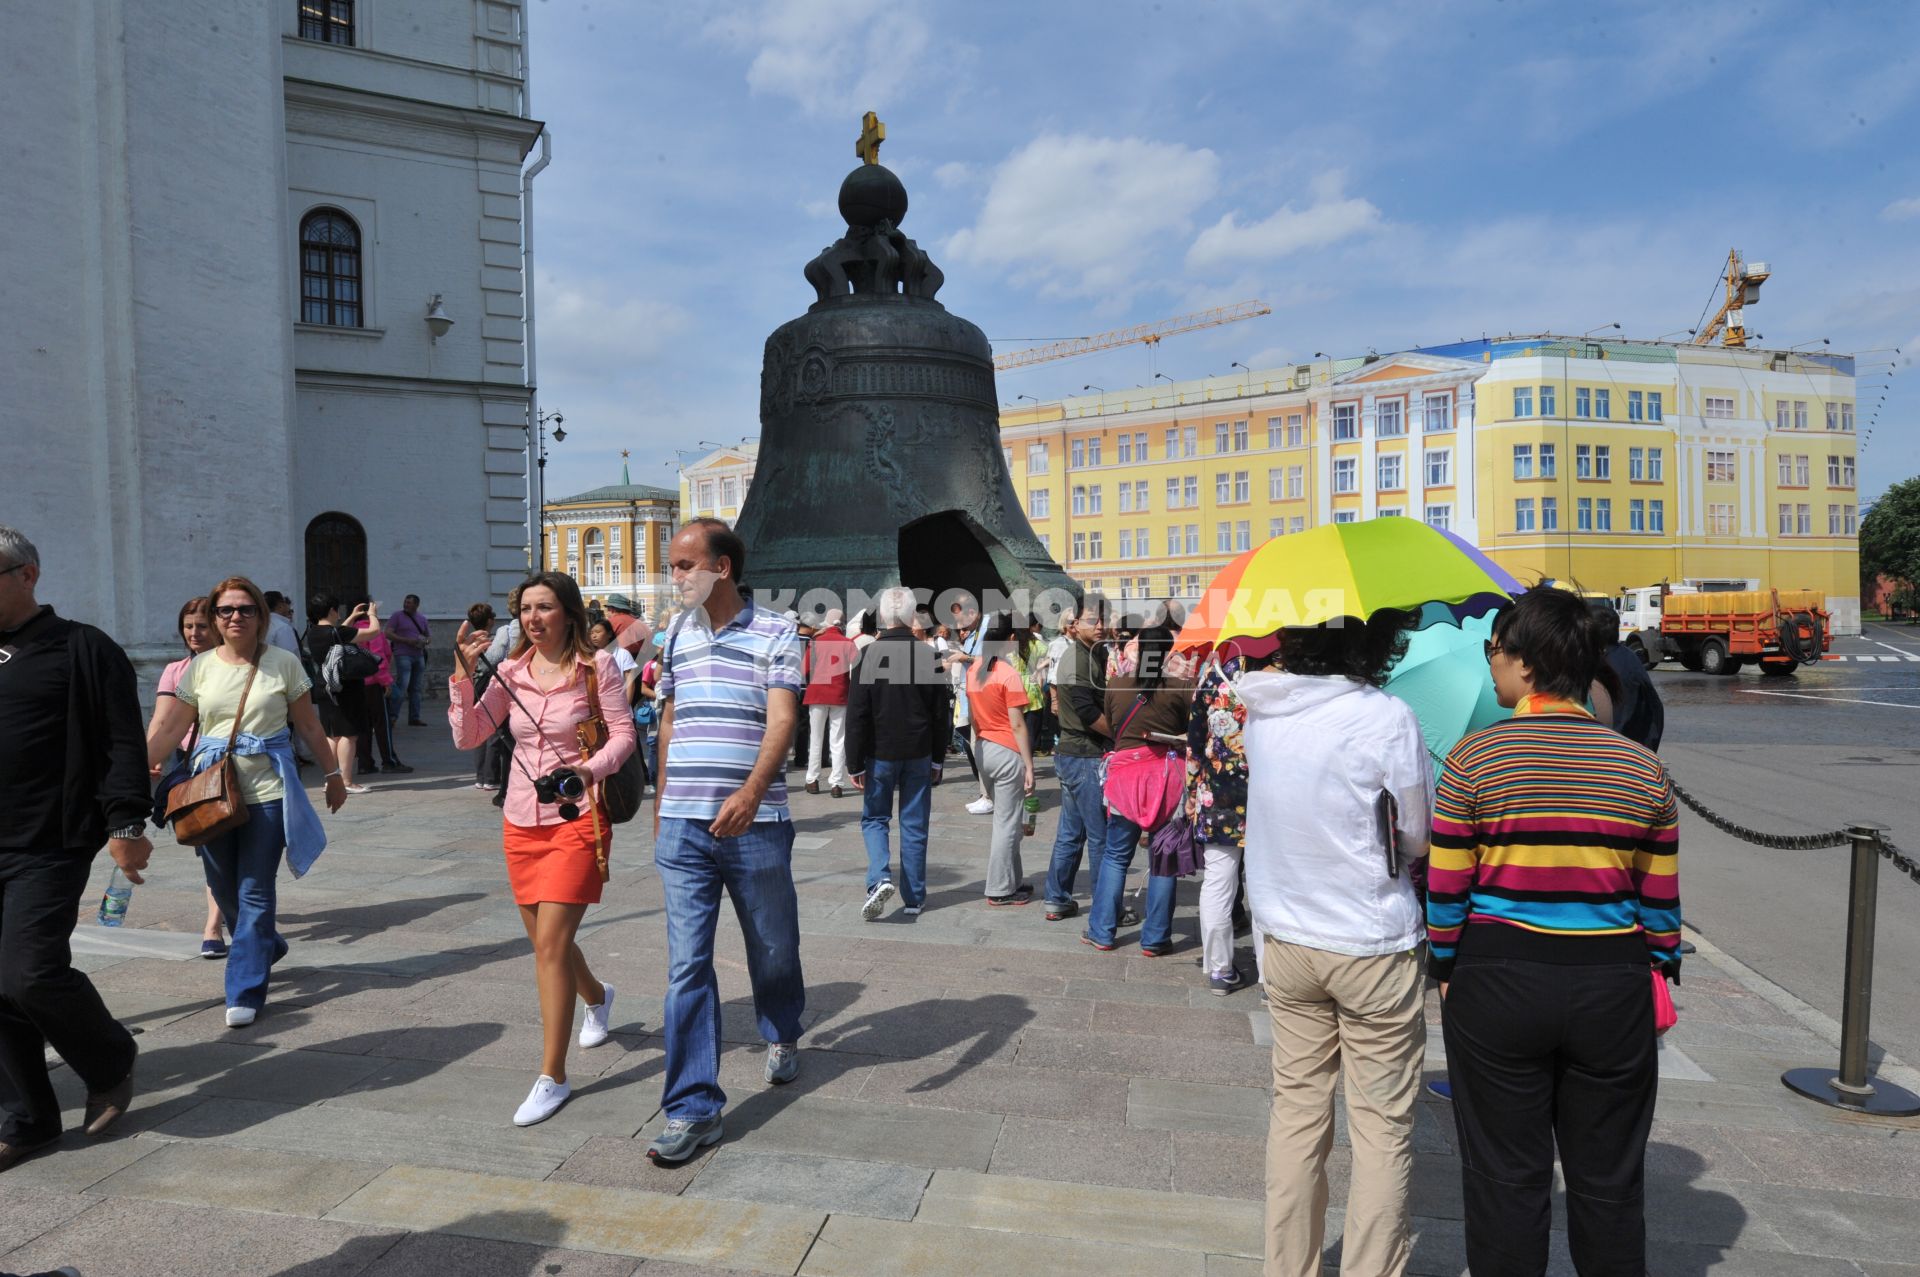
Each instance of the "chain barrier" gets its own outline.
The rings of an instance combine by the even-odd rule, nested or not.
[[[1911,881],[1920,884],[1920,863],[1906,855],[1893,843],[1886,833],[1882,831],[1877,840],[1877,849],[1882,857],[1892,864],[1896,870],[1907,875]]]
[[[1675,794],[1688,807],[1717,828],[1741,840],[1767,848],[1785,850],[1812,850],[1850,845],[1850,837],[1846,829],[1814,834],[1770,834],[1741,826],[1709,809],[1674,780],[1668,772]]]

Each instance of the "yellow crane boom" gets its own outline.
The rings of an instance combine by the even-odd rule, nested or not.
[[[1726,288],[1725,299],[1713,316],[1694,336],[1692,345],[1708,345],[1718,336],[1725,347],[1744,349],[1747,339],[1743,308],[1758,301],[1761,286],[1771,274],[1766,262],[1745,263],[1738,248],[1729,251],[1724,278]]]
[[[1133,344],[1155,345],[1168,336],[1272,314],[1272,308],[1264,302],[1253,300],[1193,313],[1156,322],[1069,339],[994,355],[995,369],[1002,371]]]

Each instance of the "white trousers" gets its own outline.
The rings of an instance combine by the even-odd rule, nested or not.
[[[810,724],[809,759],[805,780],[809,785],[817,782],[821,772],[824,750],[830,749],[831,761],[830,786],[847,786],[845,737],[846,705],[813,705],[808,707]]]
[[[1198,915],[1204,968],[1209,976],[1223,973],[1233,965],[1234,946],[1233,906],[1237,891],[1242,848],[1211,843],[1204,845],[1204,874],[1200,888]],[[1259,947],[1256,942],[1255,951],[1258,962]]]

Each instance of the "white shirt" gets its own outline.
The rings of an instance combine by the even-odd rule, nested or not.
[[[1432,802],[1432,775],[1418,721],[1409,705],[1373,687],[1339,676],[1312,677],[1258,670],[1241,676],[1235,687],[1248,712],[1243,736],[1250,777],[1245,846],[1247,892],[1257,928],[1288,943],[1351,956],[1374,956],[1413,949],[1425,938],[1424,920],[1405,865],[1427,854]],[[1401,872],[1390,878],[1375,805],[1383,788],[1395,797]]]
[[[1069,640],[1068,636],[1063,632],[1050,642],[1046,650],[1046,658],[1049,664],[1047,675],[1048,684],[1054,686],[1058,685],[1062,664]]]
[[[277,647],[297,656],[299,652],[298,636],[292,622],[278,613],[270,613],[267,640],[270,645]]]
[[[637,664],[633,655],[624,648],[614,644],[609,647],[616,665],[623,677],[637,668]]]

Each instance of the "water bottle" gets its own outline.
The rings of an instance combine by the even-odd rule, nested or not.
[[[110,927],[121,927],[127,912],[133,887],[116,866],[111,872],[98,912],[99,925]]]
[[[1023,836],[1032,836],[1036,833],[1038,815],[1040,808],[1040,800],[1036,794],[1028,794],[1024,801]]]

